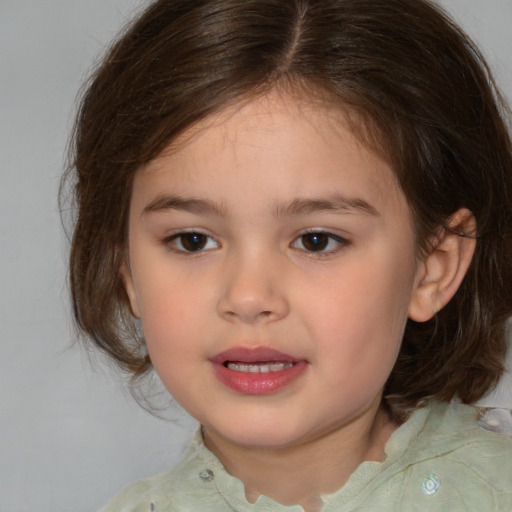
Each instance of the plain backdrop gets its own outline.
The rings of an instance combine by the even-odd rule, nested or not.
[[[161,421],[142,410],[131,398],[122,379],[100,360],[91,365],[90,356],[74,344],[67,297],[65,263],[67,247],[59,216],[57,193],[67,139],[73,116],[75,97],[88,69],[117,31],[144,3],[136,0],[0,0],[0,245],[1,249],[0,270],[0,512],[95,512],[123,486],[136,479],[159,472],[176,462],[195,427],[194,422],[177,411],[171,411],[174,421]],[[443,4],[479,43],[506,95],[512,101],[512,0],[442,0]],[[495,405],[511,404],[512,385],[508,376],[499,391],[489,399]]]

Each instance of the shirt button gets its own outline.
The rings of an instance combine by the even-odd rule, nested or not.
[[[211,482],[214,478],[214,472],[209,469],[205,469],[207,470],[204,470],[199,473],[199,478],[204,482]]]
[[[433,473],[423,480],[422,486],[422,490],[425,495],[432,495],[436,493],[439,489],[441,484],[441,480],[439,476]]]

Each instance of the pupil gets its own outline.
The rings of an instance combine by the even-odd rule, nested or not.
[[[182,235],[181,242],[184,248],[188,251],[197,251],[201,249],[206,245],[207,239],[205,235],[198,233],[191,233],[189,234]]]
[[[323,250],[327,247],[329,238],[326,234],[322,233],[310,233],[302,236],[302,241],[305,248],[310,251],[319,251]]]

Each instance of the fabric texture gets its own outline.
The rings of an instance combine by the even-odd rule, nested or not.
[[[408,420],[394,432],[385,447],[385,459],[381,462],[363,462],[340,490],[331,495],[322,496],[323,505],[322,512],[375,511],[412,512],[512,511],[512,439],[505,435],[485,430],[478,421],[479,413],[475,408],[464,405],[435,402],[414,412]],[[242,482],[226,472],[219,461],[204,445],[199,431],[193,439],[178,465],[165,473],[134,483],[122,492],[102,512],[304,512],[301,506],[283,506],[262,495],[254,504],[246,500]]]

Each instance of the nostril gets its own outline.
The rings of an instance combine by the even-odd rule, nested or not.
[[[284,296],[278,293],[271,293],[271,289],[264,293],[249,293],[250,289],[243,294],[239,287],[237,290],[230,289],[224,292],[219,298],[216,305],[217,311],[224,319],[231,322],[238,321],[248,323],[252,323],[260,321],[270,322],[286,316],[288,309],[288,304]]]

